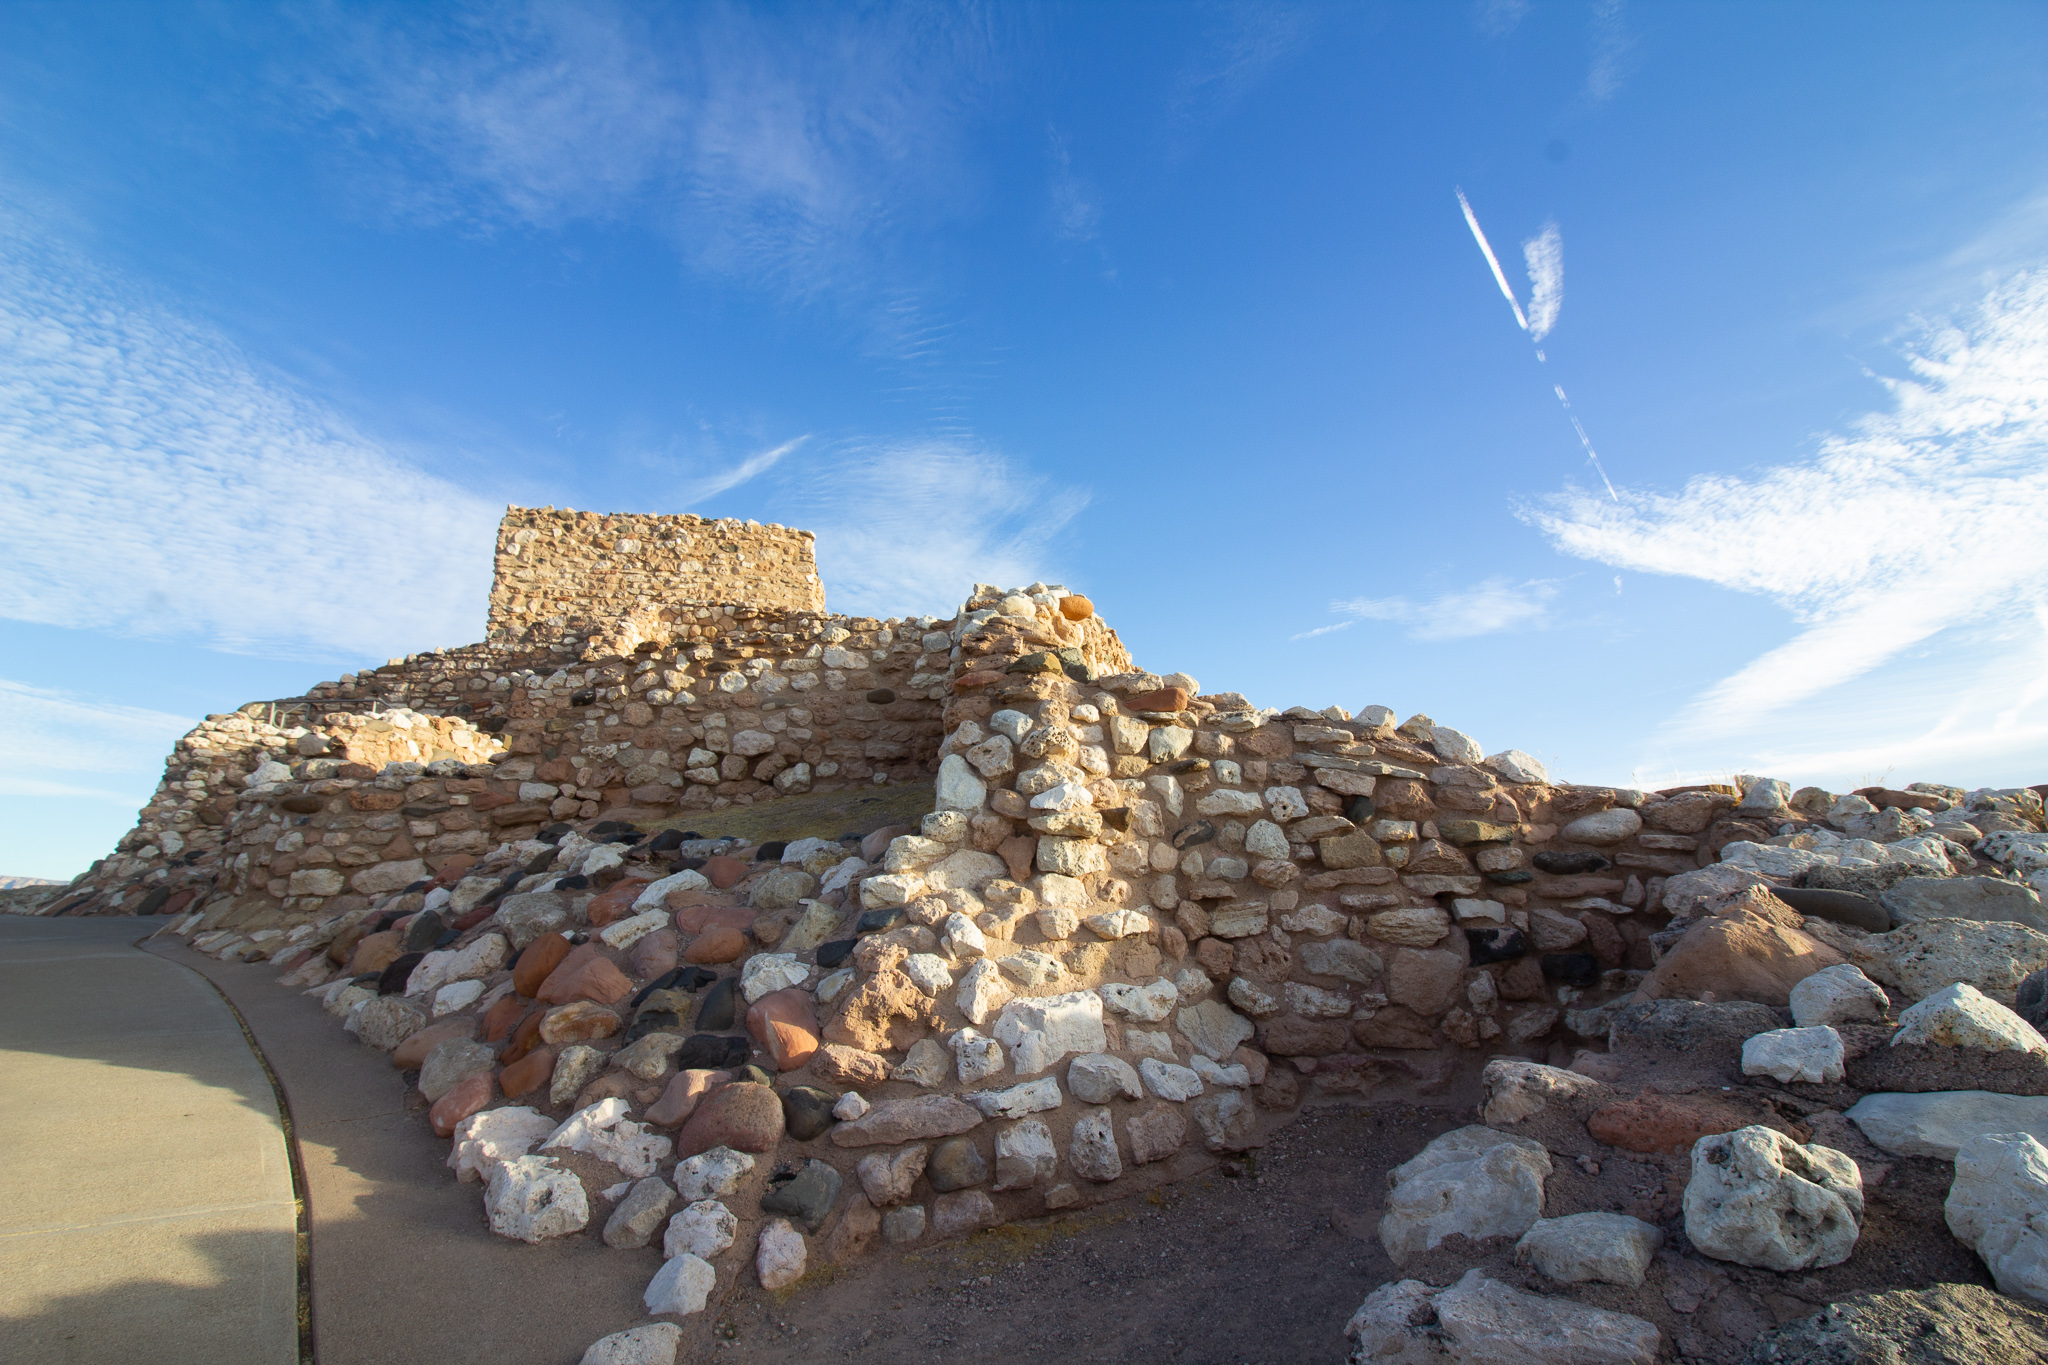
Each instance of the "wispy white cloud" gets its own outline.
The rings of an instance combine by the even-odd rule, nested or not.
[[[83,797],[139,808],[160,776],[164,756],[193,723],[191,719],[143,708],[103,702],[0,678],[0,796]]]
[[[1099,234],[1100,207],[1091,189],[1074,174],[1068,140],[1055,130],[1048,130],[1052,169],[1049,188],[1050,208],[1054,233],[1059,239],[1075,242],[1093,241]]]
[[[1549,607],[1559,590],[1555,580],[1528,580],[1519,583],[1497,575],[1465,589],[1450,590],[1426,601],[1402,597],[1349,599],[1332,602],[1331,610],[1361,620],[1385,621],[1405,626],[1411,638],[1424,641],[1448,641],[1540,626],[1548,619]],[[1308,634],[1319,634],[1342,627],[1330,626]]]
[[[1626,0],[1595,0],[1591,7],[1592,53],[1585,89],[1586,97],[1594,104],[1604,103],[1617,94],[1633,67],[1633,38],[1628,30],[1626,18]]]
[[[797,523],[815,530],[820,571],[832,610],[890,616],[953,611],[976,580],[1018,586],[1052,575],[1056,537],[1088,503],[1087,490],[1053,485],[981,446],[956,441],[910,441],[890,443],[850,443],[797,471],[790,502],[801,513]]]
[[[264,372],[223,335],[102,269],[22,215],[0,209],[0,512],[0,615],[24,621],[159,637],[181,636],[229,650],[387,655],[481,636],[497,505],[396,458],[278,376]]]
[[[1523,242],[1523,253],[1532,288],[1526,323],[1532,340],[1540,342],[1554,329],[1561,310],[1563,295],[1563,269],[1561,233],[1558,224],[1553,220],[1545,223],[1538,235]]]
[[[1480,30],[1485,36],[1496,39],[1506,37],[1518,27],[1530,9],[1530,0],[1477,0],[1474,9],[1475,20]]]
[[[718,495],[747,483],[772,468],[807,441],[809,436],[800,436],[787,442],[749,457],[731,468],[699,479],[689,485],[679,506],[683,508],[694,507]]]
[[[2048,596],[2048,536],[2041,533],[2039,508],[2048,504],[2048,270],[2036,270],[1999,284],[1973,311],[1949,323],[1924,325],[1905,356],[1906,377],[1883,380],[1893,404],[1820,441],[1814,457],[1741,476],[1702,475],[1674,494],[1630,492],[1615,503],[1573,491],[1521,509],[1563,552],[1619,567],[1696,579],[1778,602],[1802,628],[1797,635],[1708,689],[1667,726],[1661,743],[1694,751],[1763,732],[1777,715],[1814,717],[1836,703],[1845,685],[1939,637],[1956,645],[1921,669],[1944,666],[1950,696],[2038,645],[2036,625]],[[1906,714],[1875,712],[1861,715],[1866,747],[1926,732],[1942,708],[1925,704]]]
[[[1196,50],[1176,79],[1169,112],[1183,142],[1188,131],[1223,119],[1310,37],[1317,15],[1307,6],[1263,4],[1256,0],[1214,0],[1198,8],[1202,17]]]

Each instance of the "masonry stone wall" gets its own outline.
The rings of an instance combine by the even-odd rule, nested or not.
[[[709,603],[741,602],[772,610],[821,612],[826,604],[811,533],[778,525],[680,515],[601,514],[563,509],[509,507],[500,524],[486,638],[495,642],[538,643],[606,635],[617,637],[616,652],[628,652],[643,640],[667,638],[676,625],[698,618],[695,609]]]

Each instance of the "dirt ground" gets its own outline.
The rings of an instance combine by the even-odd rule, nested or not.
[[[907,824],[915,828],[922,816],[934,807],[934,785],[920,782],[804,794],[712,811],[682,811],[656,819],[635,821],[644,830],[676,829],[694,831],[706,838],[741,837],[752,843],[813,837],[834,840],[847,833],[865,834],[889,824]]]
[[[1241,1176],[1218,1173],[1078,1214],[1013,1225],[907,1254],[882,1246],[845,1267],[823,1269],[780,1295],[758,1290],[746,1273],[715,1314],[709,1359],[756,1365],[831,1360],[917,1364],[1002,1358],[1023,1365],[1178,1362],[1194,1365],[1292,1365],[1345,1359],[1344,1325],[1363,1297],[1387,1280],[1410,1277],[1447,1285],[1473,1265],[1513,1286],[1648,1318],[1664,1333],[1663,1360],[1721,1365],[1738,1360],[1758,1334],[1862,1288],[1989,1282],[1979,1261],[1947,1233],[1940,1214],[1951,1171],[1942,1161],[1902,1160],[1870,1194],[1863,1235],[1849,1263],[1806,1275],[1780,1275],[1686,1256],[1677,1198],[1680,1158],[1627,1159],[1588,1140],[1585,1153],[1605,1156],[1599,1176],[1574,1163],[1577,1152],[1555,1152],[1547,1215],[1601,1208],[1649,1215],[1670,1239],[1641,1290],[1593,1284],[1564,1287],[1513,1263],[1510,1240],[1468,1245],[1459,1237],[1397,1272],[1376,1237],[1387,1173],[1437,1135],[1472,1120],[1445,1110],[1390,1107],[1314,1110],[1277,1136]],[[1641,1197],[1668,1181],[1673,1195],[1652,1212]]]

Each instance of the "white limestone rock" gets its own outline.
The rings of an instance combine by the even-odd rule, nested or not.
[[[1349,1365],[1450,1365],[1451,1359],[1441,1333],[1436,1328],[1435,1295],[1440,1291],[1423,1281],[1410,1279],[1383,1284],[1367,1297],[1348,1322],[1343,1335],[1357,1343],[1349,1357]]]
[[[1252,1084],[1247,1066],[1241,1063],[1224,1066],[1197,1052],[1191,1059],[1189,1066],[1204,1083],[1235,1089],[1245,1089]]]
[[[931,953],[913,953],[904,960],[899,969],[926,995],[934,998],[954,985],[954,979],[945,959]]]
[[[1600,1094],[1604,1088],[1600,1083],[1578,1073],[1516,1058],[1499,1057],[1489,1060],[1482,1074],[1483,1099],[1480,1112],[1483,1122],[1490,1127],[1513,1125],[1549,1107]]]
[[[1000,1090],[972,1092],[961,1097],[988,1118],[1021,1118],[1033,1113],[1057,1109],[1063,1100],[1056,1077],[1045,1076]]]
[[[1007,1050],[1017,1075],[1035,1076],[1068,1054],[1106,1051],[1107,1040],[1102,1020],[1102,998],[1093,991],[1079,991],[1055,996],[1012,1001],[1003,1008],[991,1033]]]
[[[842,1121],[854,1121],[865,1115],[871,1107],[868,1101],[858,1091],[847,1091],[840,1096],[832,1111],[834,1116]]]
[[[1178,1000],[1178,991],[1173,982],[1161,977],[1142,987],[1123,983],[1108,983],[1095,988],[1110,1011],[1138,1022],[1159,1022],[1166,1019]]]
[[[491,1172],[485,1195],[485,1210],[493,1233],[532,1244],[580,1231],[589,1221],[590,1209],[582,1184],[574,1174],[541,1155],[525,1155],[502,1161]]]
[[[1563,841],[1601,846],[1618,844],[1636,835],[1642,829],[1642,819],[1633,809],[1617,808],[1584,815],[1566,825],[1559,836]]]
[[[631,908],[635,915],[666,908],[666,898],[671,892],[709,889],[711,884],[701,873],[694,870],[685,870],[651,882],[636,896]]]
[[[1954,1235],[1980,1255],[2001,1293],[2048,1304],[2048,1147],[2026,1133],[1980,1135],[1965,1141],[1956,1153],[1954,1178],[1945,1204],[1946,1222]]]
[[[555,1120],[527,1106],[508,1106],[479,1112],[463,1120],[455,1129],[447,1165],[457,1173],[458,1181],[488,1180],[496,1167],[507,1160],[526,1155],[558,1126]]]
[[[608,1218],[602,1233],[605,1244],[616,1249],[637,1249],[647,1245],[674,1203],[674,1191],[658,1177],[647,1177],[631,1185]]]
[[[959,810],[979,812],[987,800],[987,785],[961,755],[949,754],[941,762],[936,784],[935,808],[939,810]]]
[[[1060,960],[1040,951],[1025,949],[994,960],[1001,972],[1025,988],[1037,988],[1055,983],[1065,971]],[[986,1021],[976,1021],[978,1025]]]
[[[775,1290],[797,1283],[804,1276],[807,1263],[807,1247],[802,1235],[788,1219],[774,1218],[763,1227],[757,1249],[756,1266],[759,1282],[764,1289]]]
[[[1547,770],[1539,760],[1523,751],[1515,749],[1509,749],[1484,759],[1482,765],[1493,770],[1509,783],[1545,783],[1549,781]]]
[[[956,912],[948,916],[941,929],[940,946],[946,955],[956,961],[966,961],[983,958],[987,947],[986,939],[981,929],[965,915]]]
[[[1013,997],[1013,990],[1004,978],[1001,964],[1012,959],[995,960],[984,958],[976,962],[963,973],[955,999],[956,1007],[978,1028],[986,1028],[990,1021]]]
[[[1111,1114],[1108,1109],[1097,1109],[1085,1115],[1075,1123],[1069,1142],[1068,1163],[1076,1175],[1091,1181],[1106,1183],[1119,1178],[1122,1173],[1121,1157],[1117,1147]]]
[[[666,927],[670,921],[669,912],[664,908],[657,908],[609,924],[598,931],[598,937],[607,945],[615,949],[623,950],[631,947],[647,934]]]
[[[1058,1158],[1050,1128],[1038,1119],[1027,1119],[999,1132],[995,1142],[995,1176],[993,1188],[998,1191],[1033,1187],[1050,1180],[1056,1171]]]
[[[776,991],[802,985],[808,979],[810,968],[793,954],[761,953],[748,959],[741,970],[741,994],[750,1005]]]
[[[1799,1027],[1813,1027],[1843,1023],[1875,1023],[1884,1021],[1891,1003],[1885,991],[1853,964],[1844,963],[1825,968],[1799,981],[1790,991],[1790,1008]]]
[[[1655,1365],[1660,1341],[1659,1329],[1643,1318],[1585,1306],[1568,1299],[1542,1297],[1514,1289],[1473,1270],[1434,1298],[1438,1329],[1447,1341],[1450,1358],[1459,1365]]]
[[[1139,1072],[1146,1089],[1161,1099],[1178,1102],[1194,1099],[1205,1092],[1200,1078],[1192,1069],[1148,1056],[1140,1062]]]
[[[672,1139],[650,1131],[646,1124],[630,1121],[625,1117],[631,1110],[623,1097],[613,1097],[598,1102],[569,1116],[541,1145],[542,1150],[558,1147],[584,1153],[609,1162],[629,1177],[638,1178],[653,1174],[659,1163],[669,1155],[673,1147]]]
[[[1966,982],[1957,982],[1901,1012],[1898,1029],[1890,1040],[1893,1047],[1903,1043],[1975,1048],[1993,1051],[2048,1052],[2048,1040],[2032,1025],[2009,1008],[1988,997]]]
[[[707,1261],[729,1248],[736,1238],[738,1229],[737,1219],[724,1203],[714,1199],[701,1199],[691,1203],[671,1217],[664,1235],[664,1255],[671,1258],[686,1254]]]
[[[1695,1248],[1712,1258],[1784,1272],[1836,1265],[1850,1257],[1859,1234],[1864,1205],[1860,1170],[1845,1154],[1817,1144],[1803,1145],[1769,1128],[1756,1125],[1702,1138],[1693,1145],[1690,1177],[1683,1200],[1686,1231]]]
[[[580,1365],[674,1365],[682,1331],[674,1323],[657,1323],[609,1335],[592,1344],[581,1358]]]
[[[1391,1260],[1398,1266],[1455,1234],[1473,1238],[1524,1235],[1543,1213],[1543,1184],[1551,1170],[1550,1156],[1541,1143],[1470,1125],[1436,1137],[1418,1155],[1389,1173],[1386,1207],[1378,1232]]]
[[[976,1084],[987,1077],[1001,1072],[1006,1062],[1000,1045],[974,1028],[962,1028],[947,1039],[947,1045],[955,1054],[956,1072],[960,1083],[964,1085]]]
[[[1768,1075],[1781,1082],[1822,1083],[1843,1079],[1845,1054],[1842,1039],[1833,1027],[1817,1026],[1772,1030],[1754,1035],[1745,1041],[1740,1062],[1744,1075]]]
[[[1868,1094],[1844,1113],[1873,1144],[1895,1155],[1935,1157],[1952,1161],[1960,1147],[1976,1136],[2001,1133],[2026,1133],[2048,1143],[2048,1097],[2015,1096],[1983,1091]]]
[[[1640,1288],[1651,1260],[1665,1239],[1661,1229],[1638,1218],[1607,1212],[1587,1212],[1559,1218],[1539,1220],[1516,1245],[1515,1256],[1518,1264],[1531,1264],[1554,1281],[1573,1283],[1592,1280]]]
[[[716,1282],[716,1270],[696,1254],[684,1252],[670,1257],[656,1273],[643,1293],[643,1303],[648,1313],[685,1316],[702,1311]]]
[[[680,1199],[694,1203],[710,1199],[723,1199],[736,1193],[745,1177],[755,1166],[754,1156],[720,1145],[679,1162],[670,1176]]]
[[[1217,1061],[1221,1061],[1254,1036],[1255,1029],[1251,1022],[1218,1000],[1210,999],[1179,1010],[1175,1017],[1177,1029],[1195,1050]]]
[[[1076,1057],[1069,1066],[1067,1074],[1068,1089],[1083,1103],[1095,1105],[1107,1104],[1118,1098],[1134,1100],[1141,1099],[1144,1093],[1139,1076],[1129,1063],[1112,1055],[1097,1053]]]
[[[1082,917],[1081,924],[1103,939],[1114,940],[1149,934],[1154,926],[1151,916],[1139,908],[1123,907],[1108,912]]]

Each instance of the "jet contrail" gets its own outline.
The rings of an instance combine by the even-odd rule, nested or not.
[[[1517,323],[1526,333],[1529,329],[1528,321],[1474,212],[1459,187],[1456,194],[1466,221],[1500,288],[1513,310]]]
[[[1469,202],[1459,186],[1455,193],[1468,226],[1522,330],[1531,336],[1533,346],[1540,338],[1533,330]],[[1618,503],[1618,496],[1582,424],[1572,410],[1570,401],[1561,386],[1553,384],[1553,390],[1611,498]],[[1554,242],[1555,224],[1546,227],[1544,247],[1552,256],[1561,255],[1561,248]],[[1556,320],[1556,299],[1549,300],[1545,322],[1546,333]],[[1539,363],[1547,363],[1547,357],[1540,345],[1535,345],[1535,353]]]

